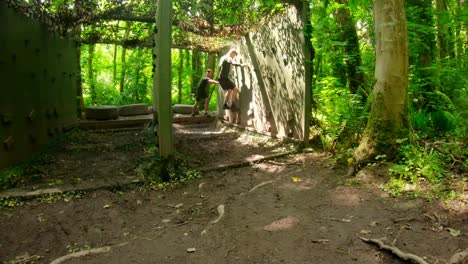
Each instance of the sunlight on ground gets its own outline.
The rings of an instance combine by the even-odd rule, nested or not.
[[[260,163],[252,166],[254,168],[262,171],[265,172],[277,174],[282,173],[285,169],[284,167],[274,166],[273,166],[269,164],[264,163]],[[256,154],[255,156],[257,156]]]

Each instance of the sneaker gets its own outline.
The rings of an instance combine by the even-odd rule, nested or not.
[[[225,103],[223,106],[224,111],[225,110],[230,109],[230,107]]]

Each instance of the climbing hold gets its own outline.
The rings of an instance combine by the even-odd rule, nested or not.
[[[47,110],[46,108],[46,115],[47,119],[50,119],[53,115],[53,110],[48,108]]]
[[[11,136],[10,136],[5,140],[4,140],[3,144],[5,149],[8,150],[10,150],[13,146],[15,142],[13,137]]]
[[[4,125],[7,125],[12,123],[11,116],[7,114],[0,114],[1,123]]]
[[[35,143],[37,141],[37,137],[34,133],[30,133],[29,135],[29,139],[31,143]]]
[[[29,121],[34,121],[34,120],[36,116],[36,111],[33,109],[29,112],[28,116],[27,116]]]

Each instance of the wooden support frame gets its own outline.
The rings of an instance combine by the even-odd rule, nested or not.
[[[172,128],[172,120],[171,85],[172,78],[171,73],[171,56],[172,34],[171,30],[172,6],[172,0],[157,0],[157,15],[156,20],[157,30],[155,38],[156,43],[155,52],[156,56],[155,61],[156,68],[153,78],[153,109],[157,109],[158,131],[159,153],[162,158],[171,158],[174,153],[174,143]]]

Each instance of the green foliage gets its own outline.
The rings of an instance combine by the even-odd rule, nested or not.
[[[455,130],[457,126],[456,123],[456,118],[449,112],[440,110],[429,113],[425,110],[421,110],[419,111],[411,113],[411,117],[413,124],[413,128],[418,132],[426,137],[437,135],[444,135],[450,132]]]
[[[401,147],[400,152],[401,157],[398,163],[392,166],[389,170],[392,175],[396,176],[400,179],[408,181],[412,183],[416,183],[421,179],[425,179],[432,183],[440,182],[444,177],[446,172],[445,167],[446,157],[436,151],[435,151],[409,144]]]
[[[16,186],[21,180],[23,173],[23,169],[19,166],[15,166],[10,168],[0,170],[0,190],[5,189],[7,189]]]
[[[155,154],[153,154],[144,161],[138,168],[138,172],[146,181],[151,188],[156,189],[162,189],[168,187],[172,187],[186,182],[201,177],[200,172],[196,170],[189,167],[185,161],[181,159],[167,160],[161,158]],[[166,177],[161,173],[166,173],[167,172],[169,177],[169,181],[165,181],[164,177]]]
[[[22,206],[24,203],[25,202],[21,199],[19,198],[14,198],[0,197],[0,208],[9,208],[18,206]]]
[[[451,131],[455,128],[455,124],[453,116],[448,112],[444,111],[436,111],[431,113],[431,118],[434,129],[437,133],[442,133]]]
[[[334,143],[341,135],[346,128],[347,132],[347,135],[352,135],[360,132],[367,117],[367,113],[363,111],[359,95],[351,94],[347,88],[342,86],[337,78],[330,77],[324,78],[318,83],[314,92],[318,105],[317,113],[315,117],[322,129],[320,137],[325,150],[332,150]]]

